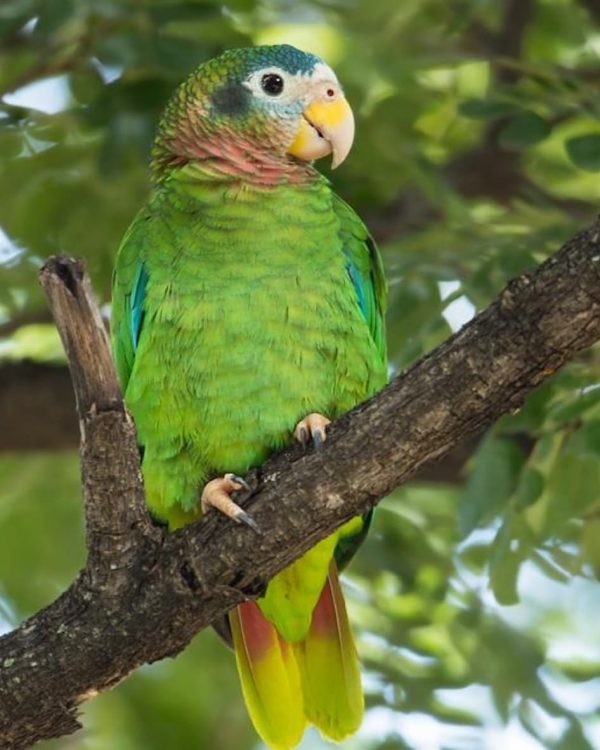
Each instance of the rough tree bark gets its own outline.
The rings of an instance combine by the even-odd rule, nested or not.
[[[63,596],[0,640],[0,747],[12,750],[27,747],[41,739],[68,734],[78,729],[77,707],[90,696],[122,680],[138,666],[181,651],[193,635],[243,599],[261,594],[268,579],[352,516],[366,510],[423,466],[522,404],[527,394],[571,357],[600,338],[600,222],[568,242],[556,255],[532,272],[514,279],[487,310],[369,401],[332,424],[324,451],[318,454],[295,447],[271,459],[247,478],[253,491],[243,501],[262,528],[261,536],[214,513],[171,535],[153,525],[145,512],[134,427],[122,404],[105,334],[81,264],[70,259],[52,258],[41,271],[41,279],[68,354],[79,412],[88,555],[87,565]]]

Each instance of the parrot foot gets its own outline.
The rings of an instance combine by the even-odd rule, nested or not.
[[[200,502],[202,512],[206,513],[209,508],[215,508],[238,523],[243,523],[252,529],[257,533],[261,533],[260,528],[253,518],[232,500],[231,493],[241,489],[250,490],[250,488],[243,478],[231,473],[227,473],[222,477],[209,481],[203,489]]]
[[[326,438],[326,428],[332,421],[319,413],[311,413],[298,423],[294,430],[294,436],[305,448],[308,442],[311,437],[315,449],[321,451]]]

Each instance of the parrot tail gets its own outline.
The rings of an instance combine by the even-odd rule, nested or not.
[[[326,582],[314,611],[309,631],[303,640],[292,644],[283,640],[275,628],[264,616],[256,602],[245,602],[229,614],[237,663],[246,705],[257,732],[272,750],[289,750],[298,744],[308,721],[316,726],[325,736],[338,741],[357,730],[361,723],[364,705],[357,655],[347,615],[336,566],[332,560]]]
[[[291,645],[283,640],[275,628],[263,615],[258,605],[253,601],[243,603],[229,613],[233,642],[245,703],[256,730],[268,746],[276,750],[289,750],[298,744],[306,727],[298,669]]]
[[[305,639],[293,645],[300,673],[305,717],[312,723],[328,738],[339,741],[356,731],[360,725],[363,717],[364,702],[357,654],[335,563],[332,559],[326,582],[313,613],[311,627]]]

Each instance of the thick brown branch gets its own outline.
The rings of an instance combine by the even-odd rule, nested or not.
[[[2,428],[0,432],[0,452],[73,449],[77,445],[78,428],[72,388],[67,367],[30,362],[4,363],[0,367],[0,411]]]
[[[83,263],[77,260],[57,257],[49,260],[40,270],[40,281],[45,292],[67,355],[74,387],[78,412],[81,418],[94,406],[97,410],[124,409],[116,373],[110,353],[107,336],[99,310],[93,299],[89,278],[84,271]]]
[[[96,480],[87,484],[87,505],[95,507],[113,498],[120,515],[134,519],[131,530],[109,535],[105,555],[90,555],[86,569],[63,596],[0,641],[0,743],[3,748],[23,748],[40,739],[74,731],[77,706],[92,694],[118,682],[139,665],[181,650],[193,635],[245,597],[259,595],[269,578],[353,515],[365,511],[393,487],[411,477],[419,468],[521,404],[527,393],[570,358],[600,338],[600,224],[594,224],[533,273],[516,278],[485,312],[375,397],[333,424],[324,452],[304,454],[299,447],[274,457],[249,477],[254,494],[247,501],[264,532],[260,536],[212,513],[193,525],[169,535],[148,526],[140,508],[138,469],[132,462],[112,465],[122,449],[131,452],[132,429],[119,403],[87,416],[83,474]],[[115,403],[105,394],[94,394],[89,403]],[[107,378],[93,378],[100,388]],[[112,564],[104,564],[113,547]],[[76,385],[87,379],[78,374]]]
[[[68,358],[79,418],[81,440],[80,444],[87,534],[88,564],[86,570],[89,585],[95,590],[108,580],[114,592],[129,585],[129,568],[136,563],[138,552],[133,529],[144,536],[155,533],[146,513],[139,464],[139,456],[134,425],[125,410],[104,324],[94,300],[89,279],[81,261],[65,258],[52,258],[40,270],[40,279]]]

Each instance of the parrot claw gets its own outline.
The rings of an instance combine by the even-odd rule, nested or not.
[[[242,523],[246,525],[250,528],[256,533],[260,535],[262,532],[259,526],[250,514],[249,514],[241,509],[237,515],[234,519],[235,520]]]
[[[249,485],[245,480],[245,479],[237,475],[231,473],[227,473],[224,478],[233,482],[237,484],[241,485],[241,488],[249,492],[251,489]]]
[[[257,533],[261,533],[260,528],[250,514],[245,511],[232,500],[231,493],[241,489],[250,490],[249,486],[244,479],[232,473],[227,473],[223,477],[212,480],[206,484],[202,492],[200,504],[202,512],[206,513],[210,508],[215,508],[231,519],[238,523],[243,523]]]
[[[316,451],[321,452],[323,448],[325,438],[325,434],[318,430],[313,433],[313,443]]]
[[[311,413],[297,424],[294,431],[294,437],[301,443],[303,447],[307,446],[310,437],[311,437],[315,450],[319,452],[323,450],[323,446],[326,439],[326,428],[332,421],[318,413]]]

